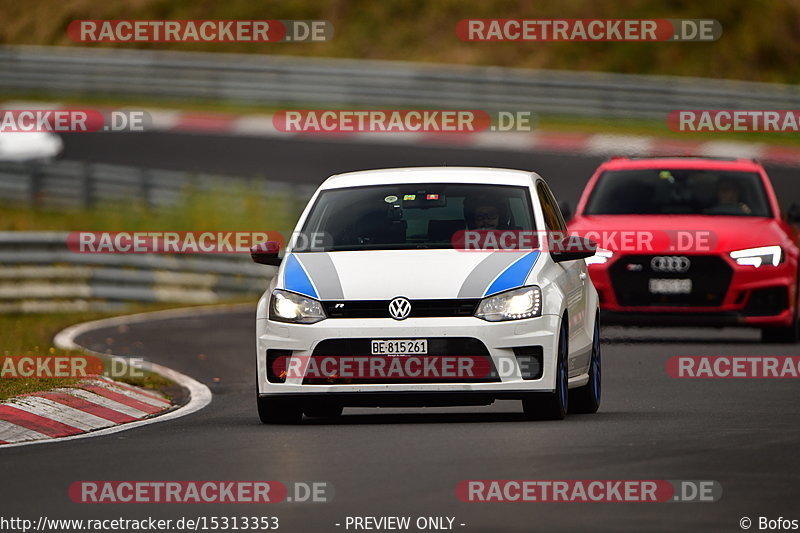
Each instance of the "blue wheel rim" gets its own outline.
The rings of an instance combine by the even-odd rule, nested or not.
[[[599,402],[601,395],[601,350],[599,336],[599,326],[596,321],[594,331],[594,335],[592,349],[592,387],[595,401]]]
[[[566,332],[563,328],[560,335],[559,344],[558,378],[561,386],[560,394],[562,404],[566,410],[568,402],[568,383],[565,365],[566,367],[567,349]]]

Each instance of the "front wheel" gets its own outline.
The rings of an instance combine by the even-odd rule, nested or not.
[[[589,380],[587,384],[581,387],[571,390],[569,404],[570,413],[594,413],[599,409],[601,394],[601,353],[599,327],[599,316],[596,317],[593,335],[591,358],[589,368]]]
[[[798,310],[796,305],[792,324],[784,327],[773,327],[763,328],[761,331],[761,340],[765,343],[797,343],[800,338],[800,319],[798,316]]]
[[[559,420],[564,419],[567,413],[569,400],[567,360],[568,354],[568,333],[566,323],[566,317],[563,317],[559,334],[556,367],[555,389],[552,393],[536,394],[522,400],[524,414],[528,419],[537,420]]]
[[[797,321],[796,321],[794,326],[770,328],[763,328],[761,331],[761,341],[764,343],[797,343],[800,336],[800,333]]]

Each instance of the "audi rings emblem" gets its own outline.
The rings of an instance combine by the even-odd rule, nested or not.
[[[397,297],[390,301],[389,306],[389,312],[391,317],[396,320],[404,320],[410,315],[411,309],[411,302],[407,299],[403,297]]]
[[[658,272],[683,273],[687,272],[691,265],[689,258],[682,256],[657,256],[652,258],[650,265],[653,271]]]

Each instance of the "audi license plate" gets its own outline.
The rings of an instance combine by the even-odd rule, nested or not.
[[[427,340],[423,339],[399,339],[397,340],[371,340],[371,351],[372,355],[427,355]]]
[[[653,294],[687,294],[691,293],[692,287],[692,279],[649,279],[649,291]]]

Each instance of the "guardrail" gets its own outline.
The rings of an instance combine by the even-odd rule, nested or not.
[[[39,93],[167,99],[192,99],[255,105],[388,106],[499,109],[523,109],[542,113],[587,116],[662,117],[671,110],[699,108],[745,109],[750,108],[797,109],[800,105],[799,86],[692,78],[462,66],[364,60],[322,59],[266,55],[181,52],[68,47],[0,46],[0,90],[11,92],[33,91]]]
[[[50,207],[89,207],[105,202],[137,200],[150,207],[166,207],[174,204],[188,191],[212,191],[224,194],[226,189],[246,187],[247,193],[265,198],[283,197],[290,201],[290,206],[296,210],[302,207],[316,188],[308,185],[269,181],[259,178],[248,178],[156,169],[65,160],[56,161],[0,162],[0,202]]]
[[[247,254],[100,254],[76,253],[67,249],[67,232],[0,232],[0,312],[36,312],[106,310],[117,310],[132,302],[213,303],[249,296],[254,298],[266,289],[276,268],[253,264]]]
[[[267,287],[275,268],[253,264],[247,254],[96,254],[71,252],[67,247],[67,232],[0,232],[0,312],[41,312],[97,310],[118,310],[133,302],[214,303],[248,296],[255,297]],[[233,188],[246,188],[246,193],[267,199],[282,198],[285,209],[298,211],[314,191],[312,186],[237,177],[60,160],[51,162],[0,162],[0,202],[13,205],[25,204],[40,207],[88,207],[108,202],[112,203],[138,201],[155,209],[168,208],[190,192],[208,190],[220,195]]]

